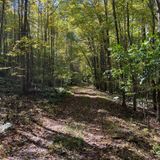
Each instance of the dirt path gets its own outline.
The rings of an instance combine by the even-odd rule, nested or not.
[[[142,114],[138,113],[134,114],[131,109],[125,110],[119,105],[111,101],[111,97],[104,93],[98,91],[91,87],[73,87],[71,90],[72,94],[66,97],[60,102],[56,104],[51,104],[43,100],[32,100],[32,98],[24,97],[12,97],[10,102],[6,103],[12,107],[16,105],[16,118],[13,118],[14,128],[4,135],[0,137],[0,159],[13,160],[88,160],[120,160],[118,159],[127,160],[153,160],[159,159],[152,152],[152,143],[160,142],[158,133],[152,132],[147,130],[145,125],[142,121]]]

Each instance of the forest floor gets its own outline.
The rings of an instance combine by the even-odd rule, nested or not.
[[[147,129],[147,124],[143,117],[143,112],[140,110],[134,113],[130,107],[126,109],[119,104],[114,102],[112,97],[91,87],[72,87],[70,90],[70,94],[65,96],[61,100],[51,104],[47,99],[39,98],[35,95],[29,96],[19,96],[15,95],[9,96],[1,96],[0,103],[1,112],[3,107],[3,112],[7,108],[9,114],[8,118],[13,125],[13,127],[5,133],[0,134],[0,160],[77,160],[156,160],[160,159],[155,153],[160,154],[159,143],[160,145],[160,127],[151,116],[150,121],[150,127]]]

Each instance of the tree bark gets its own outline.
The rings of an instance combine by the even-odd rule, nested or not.
[[[4,34],[3,36],[4,32],[4,24],[5,10],[6,0],[2,0],[2,5],[1,18],[0,32],[0,55],[3,51],[3,42]]]
[[[155,32],[156,23],[155,20],[156,19],[155,12],[155,1],[153,0],[149,0],[148,5],[149,8],[151,13],[152,19],[152,33],[154,36]]]
[[[152,88],[153,86],[152,96],[153,106],[154,110],[157,110],[157,92],[155,86],[156,88],[156,84],[155,80],[152,80]]]
[[[160,90],[158,87],[157,92],[157,121],[159,121],[160,123]],[[158,25],[157,32],[158,30],[158,35],[160,38],[160,0],[156,0],[157,4],[158,12],[157,16],[158,18]],[[160,82],[160,77],[158,78],[158,84],[157,82],[158,86],[159,88]],[[158,77],[159,75],[160,76],[160,74],[159,74]],[[159,72],[160,73],[160,70]]]
[[[115,0],[112,0],[112,7],[114,20],[115,28],[116,34],[117,44],[119,44],[120,43],[119,34],[118,24],[117,19],[116,7]]]
[[[23,92],[24,94],[28,93],[29,87],[29,53],[26,49],[24,45],[23,49],[24,48],[25,55],[23,57]],[[22,15],[24,15],[23,19],[23,23],[21,32],[21,36],[22,38],[27,37],[28,37],[28,0],[24,0],[21,5],[24,4],[24,11]]]
[[[105,34],[106,39],[104,44],[105,50],[107,54],[107,70],[109,71],[108,76],[108,89],[110,93],[113,93],[113,88],[112,75],[112,71],[111,56],[111,51],[109,50],[110,44],[109,30],[108,23],[109,25],[108,20],[108,0],[104,0],[105,17],[106,27],[106,36]]]

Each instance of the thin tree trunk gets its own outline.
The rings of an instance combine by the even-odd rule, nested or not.
[[[155,80],[152,80],[152,88],[153,86],[152,96],[153,106],[154,110],[157,110],[157,98],[156,95],[157,97],[157,92],[155,86],[156,88],[156,85]]]
[[[117,44],[121,43],[120,42],[119,37],[119,32],[117,18],[116,7],[115,0],[112,0],[112,4],[113,14],[115,27],[116,34]]]
[[[106,25],[106,36],[105,47],[104,45],[105,49],[105,50],[107,54],[107,68],[109,72],[108,77],[109,84],[108,89],[110,93],[113,93],[112,76],[112,72],[111,57],[111,51],[109,50],[110,44],[109,30],[108,23],[109,25],[108,20],[108,0],[104,0],[105,17]]]
[[[132,75],[133,91],[133,108],[135,112],[137,109],[137,87],[136,76],[134,75]]]
[[[159,121],[160,123],[160,90],[158,87],[157,92],[157,104],[158,102],[157,107],[157,121]],[[157,13],[158,21],[158,29],[157,27],[158,31],[158,35],[160,36],[160,0],[156,0],[158,9],[158,15]],[[160,85],[160,77],[158,77],[158,83],[156,84]],[[160,72],[159,70],[159,75],[157,76],[160,76]]]
[[[129,9],[129,5],[128,1],[126,7],[127,21],[127,31],[128,37],[129,45],[132,45],[132,41],[130,31],[130,16]]]
[[[154,36],[155,32],[155,28],[156,26],[155,17],[156,19],[155,14],[155,1],[153,0],[149,0],[148,5],[149,8],[151,13],[152,19],[152,33]]]
[[[4,34],[3,36],[4,32],[4,24],[5,10],[6,0],[2,0],[2,5],[1,18],[0,32],[0,55],[3,51],[3,42]]]
[[[26,48],[24,48],[25,54],[23,57],[23,93],[27,93],[29,89],[29,54],[27,50],[26,52]],[[22,31],[21,33],[22,37],[28,37],[28,0],[24,0],[24,15],[23,22]]]

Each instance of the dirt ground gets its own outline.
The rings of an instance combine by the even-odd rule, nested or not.
[[[156,123],[153,117],[150,118],[150,127],[148,128],[142,112],[141,111],[133,112],[132,108],[125,108],[113,101],[111,96],[96,90],[91,87],[72,87],[70,91],[72,93],[66,96],[60,101],[56,103],[50,103],[45,99],[37,98],[33,96],[22,97],[18,96],[3,96],[0,101],[0,108],[7,108],[9,114],[8,119],[13,125],[13,127],[5,133],[0,135],[0,159],[5,160],[156,160],[160,159],[155,153],[154,147],[160,143],[160,133],[159,124]]]

